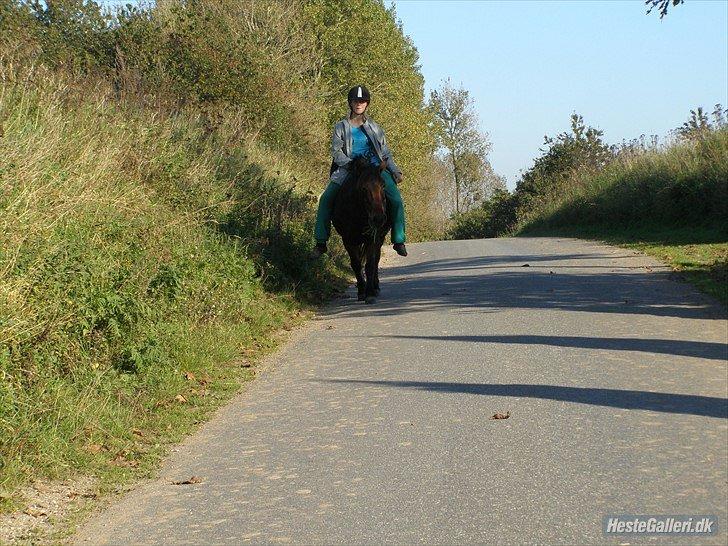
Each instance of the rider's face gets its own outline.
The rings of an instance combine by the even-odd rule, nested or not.
[[[359,115],[365,112],[369,102],[358,99],[354,99],[350,104],[352,111],[355,115]]]

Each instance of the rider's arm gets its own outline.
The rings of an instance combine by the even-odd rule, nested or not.
[[[340,122],[335,125],[332,137],[331,153],[334,163],[340,167],[344,167],[353,160],[344,153],[344,147],[345,131],[343,123]]]
[[[387,168],[392,174],[397,183],[402,177],[402,173],[394,161],[391,151],[388,146],[386,141],[386,137],[382,129],[382,133],[381,142],[382,152],[383,156],[387,159]]]

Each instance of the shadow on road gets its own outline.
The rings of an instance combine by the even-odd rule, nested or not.
[[[540,345],[607,350],[634,351],[685,356],[724,361],[728,360],[728,344],[722,343],[661,339],[609,338],[603,338],[568,336],[516,335],[498,335],[494,336],[466,335],[434,336],[404,335],[381,335],[375,337],[381,337],[399,339],[417,339],[439,341],[454,341],[478,343],[490,343]]]
[[[618,256],[594,253],[590,254],[582,253],[578,254],[563,254],[488,256],[482,256],[462,258],[452,258],[422,261],[414,264],[387,268],[387,274],[394,276],[402,274],[410,274],[428,272],[438,272],[477,269],[485,269],[497,267],[514,267],[523,266],[548,268],[548,265],[540,265],[539,262],[545,262],[591,260],[609,260],[613,262],[618,259],[633,258],[635,255],[622,255]],[[574,265],[568,267],[585,267],[635,269],[643,268],[643,266],[621,266],[615,264],[594,266]]]
[[[602,256],[598,254],[570,254],[534,256],[492,256],[428,261],[384,269],[382,273],[382,293],[376,305],[363,307],[347,299],[329,309],[325,315],[345,313],[355,315],[386,316],[443,310],[458,312],[494,313],[510,309],[551,309],[595,313],[639,314],[666,317],[695,318],[726,318],[726,311],[722,306],[685,285],[675,281],[672,271],[638,266],[604,265],[622,256]],[[583,260],[591,260],[593,265],[577,263]]]
[[[535,398],[611,407],[722,418],[728,418],[728,399],[707,396],[661,393],[645,391],[556,386],[552,385],[457,383],[447,382],[391,381],[333,379],[320,379],[312,381],[346,384],[358,384],[448,393],[463,393],[481,395]]]

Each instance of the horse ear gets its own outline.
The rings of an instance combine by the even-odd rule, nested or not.
[[[380,164],[379,166],[380,172],[383,172],[387,167],[387,161],[385,158]]]

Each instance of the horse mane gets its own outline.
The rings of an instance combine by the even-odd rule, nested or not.
[[[366,175],[375,174],[375,173],[371,171],[379,171],[378,167],[374,166],[367,158],[361,156],[356,158],[352,161],[352,165],[353,169],[351,171],[354,176],[357,185],[364,179]],[[380,173],[376,172],[376,176]]]
[[[333,218],[338,218],[342,226],[351,224],[354,218],[359,218],[358,222],[367,223],[367,200],[361,190],[373,183],[383,188],[384,182],[381,176],[381,166],[374,165],[367,157],[357,157],[349,164],[349,176],[342,186],[334,203]],[[386,196],[382,192],[382,199],[386,201]]]

